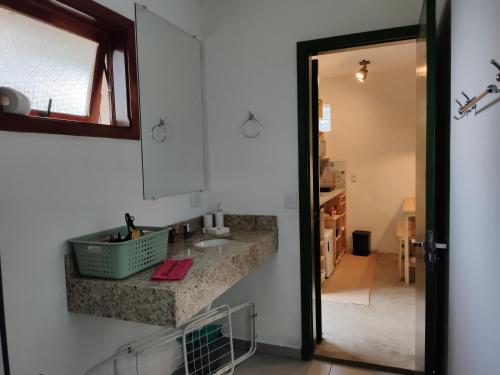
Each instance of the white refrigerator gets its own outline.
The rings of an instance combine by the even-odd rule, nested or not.
[[[333,240],[334,238],[334,234],[333,229],[327,228],[324,232],[324,239],[322,251],[322,254],[325,258],[325,268],[326,278],[330,277],[333,271],[334,267],[334,258],[335,260],[334,251],[334,244]]]

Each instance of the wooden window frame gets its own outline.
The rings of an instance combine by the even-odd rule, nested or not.
[[[0,113],[0,130],[10,131],[44,133],[140,140],[138,89],[136,57],[135,26],[133,21],[91,0],[0,0],[0,5],[14,11],[91,40],[98,42],[89,111],[89,116],[78,116],[69,114],[51,113],[50,117],[39,117],[39,110],[34,110],[28,116]],[[110,103],[111,125],[97,124],[100,110],[102,78],[105,73],[110,90]],[[117,87],[125,87],[125,90],[117,90]]]

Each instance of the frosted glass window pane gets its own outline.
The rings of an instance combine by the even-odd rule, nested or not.
[[[22,92],[30,98],[32,109],[46,110],[49,98],[53,98],[52,112],[88,116],[89,110],[96,53],[98,44],[92,41],[36,20],[0,7],[0,86],[8,86]]]
[[[319,124],[319,131],[323,132],[327,132],[331,131],[331,108],[330,104],[324,104],[323,107],[322,119],[320,119]]]

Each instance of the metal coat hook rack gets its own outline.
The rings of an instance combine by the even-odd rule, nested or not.
[[[500,90],[495,83],[487,86],[486,90],[480,94],[471,98],[463,91],[460,93],[466,98],[465,104],[463,104],[457,99],[454,100],[459,106],[458,112],[458,116],[454,115],[454,120],[459,120],[471,113],[473,110],[476,114],[477,103],[485,97],[490,94],[495,94],[500,92]],[[497,68],[498,72],[496,76],[496,81],[500,83],[500,65],[493,58],[490,63]]]

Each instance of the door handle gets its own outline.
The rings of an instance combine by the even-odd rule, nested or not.
[[[425,241],[421,240],[418,241],[414,239],[411,239],[411,243],[413,247],[425,248],[426,246],[426,245]],[[444,250],[448,248],[448,245],[444,243],[434,243],[434,248],[437,249],[442,249]]]
[[[420,240],[418,241],[412,238],[411,242],[412,246],[416,248],[420,248],[424,249],[424,250],[429,262],[431,265],[436,264],[439,259],[439,255],[437,250],[441,250],[442,251],[448,249],[448,245],[445,243],[439,243],[431,242],[431,246],[430,246],[425,242],[427,241]]]
[[[421,240],[417,241],[415,239],[411,239],[411,243],[413,247],[425,248],[425,241]]]

